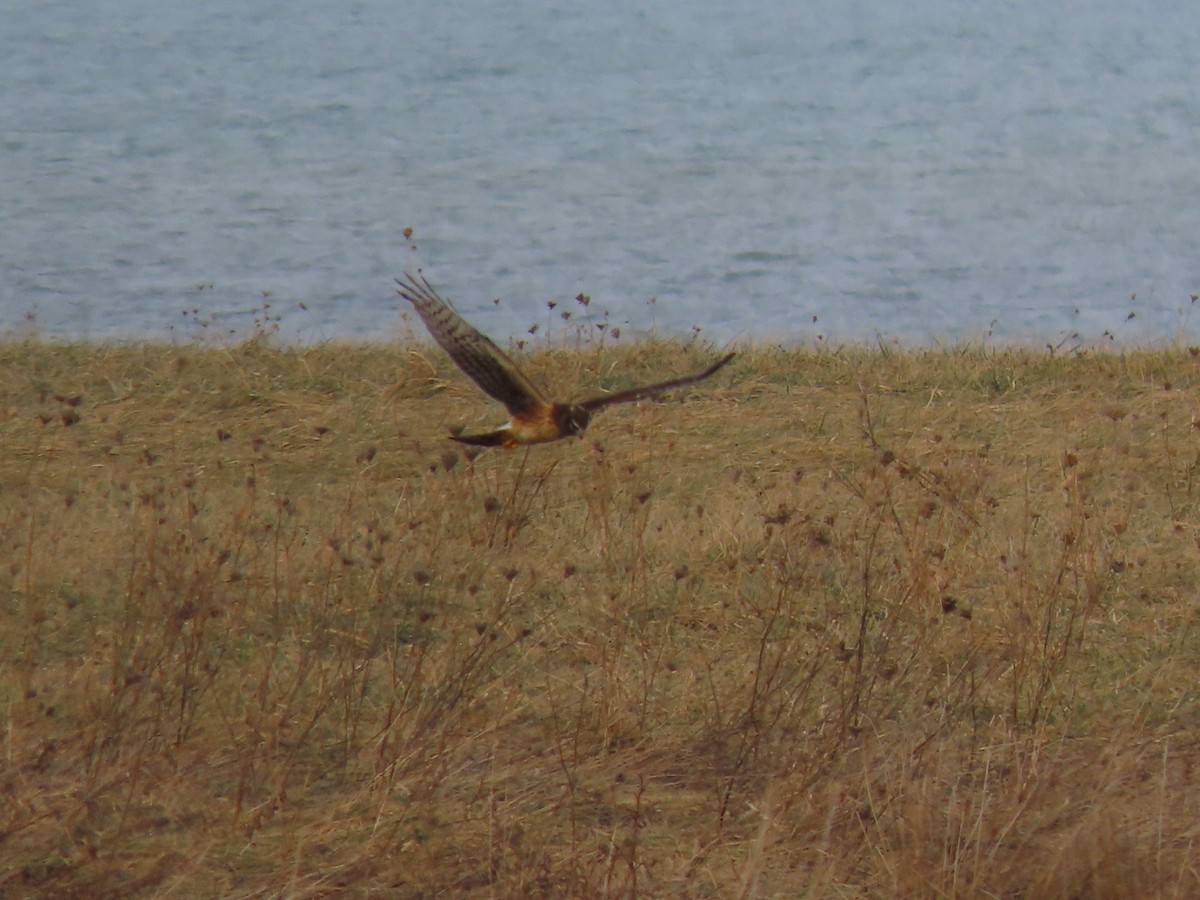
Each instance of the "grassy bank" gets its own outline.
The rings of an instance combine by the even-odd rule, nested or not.
[[[1185,348],[1059,356],[1043,351],[746,350],[713,380],[672,398],[606,411],[581,440],[469,458],[444,437],[450,425],[494,425],[502,416],[432,347],[330,346],[290,351],[254,341],[230,348],[0,345],[0,716],[0,895],[65,897],[378,895],[798,897],[1185,897],[1200,894],[1200,637],[1196,630],[1200,576],[1200,360]],[[543,352],[525,360],[534,378],[574,389],[615,388],[690,370],[709,356],[692,346],[664,344]]]

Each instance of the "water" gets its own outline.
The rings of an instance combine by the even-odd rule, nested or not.
[[[189,5],[133,0],[8,0],[0,42],[0,333],[95,339],[176,339],[270,328],[289,340],[390,339],[403,332],[391,278],[418,265],[478,325],[498,336],[524,336],[529,325],[554,321],[545,304],[590,293],[592,314],[628,331],[801,343],[894,340],[907,344],[1156,342],[1200,338],[1200,253],[1200,18],[1186,2],[912,0],[887,4],[837,0],[757,5],[701,0],[690,4],[353,0],[221,0]]]

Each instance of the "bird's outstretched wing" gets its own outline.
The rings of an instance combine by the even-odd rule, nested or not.
[[[502,403],[514,417],[524,415],[549,407],[550,403],[500,348],[485,335],[465,321],[448,303],[440,297],[420,272],[417,277],[405,272],[405,280],[397,279],[400,295],[412,303],[434,339],[449,355],[462,371],[470,377],[486,394]]]
[[[635,402],[673,389],[693,384],[708,378],[732,360],[736,354],[731,352],[702,371],[691,375],[615,393],[588,398],[576,404],[590,412],[615,404]]]

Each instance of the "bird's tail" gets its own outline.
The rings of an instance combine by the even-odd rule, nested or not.
[[[472,435],[451,435],[452,439],[460,443],[476,446],[492,447],[505,445],[506,432],[502,430]]]

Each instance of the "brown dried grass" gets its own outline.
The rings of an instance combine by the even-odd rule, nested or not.
[[[685,395],[606,412],[582,440],[469,458],[443,437],[450,424],[494,425],[500,414],[430,347],[323,346],[289,351],[258,339],[234,347],[84,346],[23,342],[0,346],[1,711],[0,893],[13,896],[384,896],[1189,897],[1200,893],[1197,601],[1200,377],[1187,348],[1057,355],[1029,350],[745,349],[730,367]],[[571,388],[618,387],[695,368],[705,348],[662,342],[542,352],[527,360],[532,376]]]

